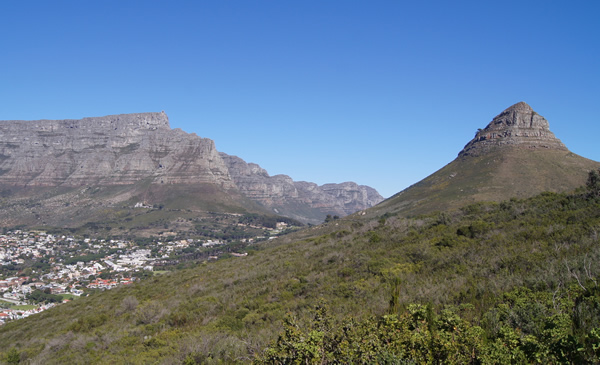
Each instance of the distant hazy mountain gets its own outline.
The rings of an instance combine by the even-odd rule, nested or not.
[[[483,129],[479,129],[474,137],[463,149],[455,160],[429,176],[388,199],[369,212],[369,214],[399,213],[406,216],[453,208],[479,201],[498,201],[515,197],[520,198],[532,196],[544,191],[558,192],[571,190],[584,184],[589,170],[600,167],[600,163],[585,158],[573,153],[550,131],[548,121],[522,101],[505,110],[497,116]]]
[[[239,157],[220,153],[229,169],[230,175],[236,185],[243,194],[275,213],[293,218],[308,223],[321,223],[326,214],[342,217],[373,206],[382,201],[383,197],[373,188],[351,182],[347,182],[339,184],[326,184],[319,186],[315,183],[300,181],[293,181],[288,175],[279,175],[271,176],[257,164],[247,163]]]
[[[110,215],[110,209],[132,206],[138,203],[148,206],[162,206],[174,209],[195,209],[225,212],[269,212],[292,217],[305,222],[321,222],[327,214],[345,215],[371,206],[383,199],[374,190],[349,183],[327,187],[315,187],[315,194],[301,194],[302,202],[297,201],[300,183],[291,183],[296,189],[286,190],[289,181],[284,179],[279,187],[276,177],[270,179],[271,190],[266,189],[260,197],[240,182],[238,170],[222,158],[212,140],[171,128],[166,114],[162,112],[105,116],[76,120],[0,121],[0,221],[4,224],[39,224],[71,226]],[[246,163],[239,159],[237,167]]]

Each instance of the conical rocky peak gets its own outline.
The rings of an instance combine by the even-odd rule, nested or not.
[[[569,151],[561,141],[550,131],[547,120],[538,114],[527,103],[521,102],[511,106],[492,119],[485,129],[479,129],[473,139],[464,148],[454,160],[437,171],[367,211],[367,217],[380,217],[386,214],[413,216],[439,211],[447,211],[477,202],[490,201],[498,202],[509,199],[530,197],[545,191],[554,192],[563,192],[570,191],[584,185],[590,170],[598,170],[600,163],[585,158]]]
[[[524,112],[529,113],[533,112],[533,110],[526,102],[520,101],[522,102],[519,102],[506,109],[503,113],[508,112],[506,111],[511,111],[515,110],[516,111],[520,111]]]
[[[537,148],[543,148],[567,150],[566,146],[550,131],[548,122],[545,118],[538,114],[525,102],[519,102],[506,109],[492,120],[485,129],[479,129],[476,134],[474,139],[469,142],[459,154],[459,156],[480,155],[489,152],[492,148],[512,146],[512,147]]]

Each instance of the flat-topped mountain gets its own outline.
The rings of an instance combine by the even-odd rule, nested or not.
[[[0,123],[0,184],[20,186],[69,186],[134,184],[145,178],[156,184],[166,184],[215,183],[224,188],[235,188],[226,168],[216,149],[212,140],[183,132],[179,129],[170,129],[168,116],[164,112],[117,115],[76,120],[4,121]]]
[[[260,196],[240,180],[235,164],[227,164],[212,140],[171,128],[166,114],[162,112],[115,115],[72,120],[0,121],[0,194],[2,201],[0,208],[0,221],[4,224],[20,224],[77,225],[92,219],[102,219],[96,213],[105,212],[111,208],[133,206],[139,203],[144,206],[162,206],[178,209],[206,210],[228,212],[261,212],[289,216],[304,222],[322,222],[327,214],[345,215],[369,207],[383,199],[371,188],[369,200],[359,193],[365,188],[332,185],[327,188],[299,188],[303,183],[293,183],[291,179],[269,178],[269,189],[264,189]],[[298,190],[312,190],[314,194],[300,193],[302,202],[298,201]]]
[[[529,197],[544,191],[560,192],[572,190],[584,184],[589,170],[600,168],[600,163],[585,158],[573,153],[550,131],[548,121],[522,101],[505,110],[497,116],[483,129],[479,129],[474,137],[463,149],[455,160],[426,178],[395,195],[369,211],[371,215],[376,214],[395,213],[403,215],[422,214],[437,210],[442,211],[481,201],[499,201],[515,197],[520,198]]]

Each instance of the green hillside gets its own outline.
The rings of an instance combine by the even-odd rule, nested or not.
[[[455,209],[466,204],[482,201],[494,201],[499,202],[513,197],[522,198],[530,197],[545,191],[558,192],[571,191],[585,182],[589,170],[600,168],[600,163],[584,158],[566,150],[545,149],[509,146],[510,147],[497,147],[484,154],[473,156],[460,156],[450,163],[426,178],[390,198],[368,211],[369,216],[378,216],[386,213],[401,214],[405,216],[413,216],[439,210]]]
[[[176,184],[162,185],[152,184],[147,180],[132,185],[71,187],[32,187],[20,188],[12,187],[0,193],[0,221],[3,227],[33,227],[50,230],[67,228],[75,233],[96,236],[148,237],[162,231],[173,231],[186,235],[190,229],[172,222],[198,219],[211,220],[212,214],[258,214],[271,217],[275,215],[235,190],[225,190],[213,184]]]
[[[511,358],[515,362],[557,362],[598,361],[600,317],[599,261],[600,199],[596,190],[581,189],[571,194],[546,193],[530,198],[468,205],[458,209],[432,213],[408,219],[392,213],[373,219],[350,217],[288,235],[250,251],[247,257],[234,257],[155,277],[130,286],[96,294],[0,327],[2,359],[36,363],[211,363],[286,362],[294,357],[316,362],[330,362],[336,357],[365,362],[389,362],[412,359],[419,363],[454,362],[492,363]],[[361,333],[371,333],[371,350],[367,351]],[[320,302],[329,310],[326,315],[314,308]],[[446,353],[440,350],[444,345],[451,349]]]

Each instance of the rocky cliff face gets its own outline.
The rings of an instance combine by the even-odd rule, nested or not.
[[[374,189],[368,186],[362,185],[358,185],[353,182],[343,182],[345,183],[333,184],[325,184],[320,187],[324,192],[338,200],[344,207],[344,211],[348,214],[371,207],[383,201],[383,197]]]
[[[382,201],[383,197],[374,189],[367,186],[357,184],[353,182],[347,182],[339,184],[327,184],[320,186],[311,182],[293,181],[289,176],[283,175],[270,176],[267,172],[258,165],[251,163],[247,163],[239,157],[220,153],[229,169],[230,174],[237,187],[242,193],[266,207],[279,214],[287,215],[305,222],[314,223],[320,223],[327,214],[343,216],[371,207]],[[301,216],[295,212],[304,212]]]
[[[459,156],[465,156],[470,155],[477,156],[488,152],[492,147],[507,146],[518,146],[528,148],[542,148],[562,150],[567,150],[566,146],[550,131],[548,121],[543,117],[535,112],[529,105],[524,102],[519,102],[506,109],[492,120],[484,129],[478,131],[474,139],[469,142],[459,154]]]
[[[214,183],[224,188],[235,188],[227,169],[215,148],[213,141],[170,128],[168,118],[164,112],[120,115],[72,120],[8,121],[0,122],[0,184],[27,186],[67,186],[132,184],[147,178],[154,184],[189,184],[201,182]]]
[[[223,203],[230,207],[248,206],[240,192],[274,212],[306,222],[321,223],[326,214],[343,216],[371,206],[383,200],[374,189],[352,183],[331,184],[321,187],[311,183],[295,182],[286,175],[271,176],[257,164],[248,164],[239,158],[218,153],[213,141],[178,129],[171,129],[167,115],[163,112],[118,115],[70,120],[0,121],[0,194],[14,201],[17,190],[21,192],[21,200],[30,197],[45,208],[40,211],[55,210],[58,205],[73,215],[75,205],[83,210],[102,209],[134,199],[141,199],[144,203],[161,205],[179,199],[184,201],[177,207],[189,206],[195,200],[195,207],[203,206],[202,201],[210,200],[213,207]],[[88,195],[85,205],[76,187],[122,187],[119,193],[102,199]],[[221,191],[208,196],[196,192],[207,191],[207,184]],[[9,215],[13,216],[19,212],[20,206],[16,206]],[[58,191],[48,192],[52,188],[61,188],[60,199]],[[199,184],[205,184],[201,190],[197,188]]]

